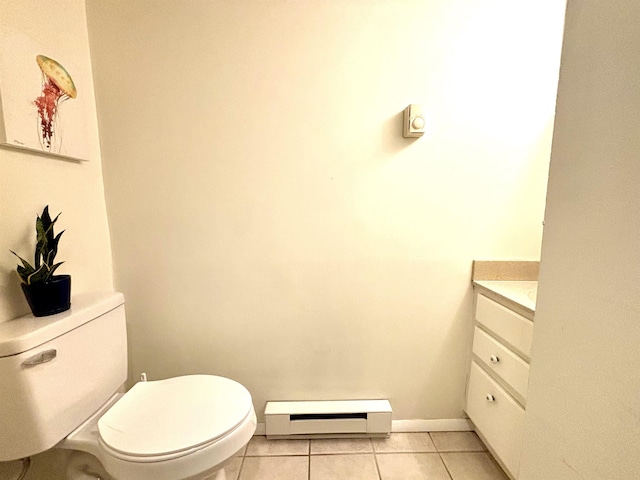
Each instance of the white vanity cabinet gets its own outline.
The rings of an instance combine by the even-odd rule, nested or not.
[[[474,424],[479,435],[510,476],[514,479],[518,477],[523,434],[529,370],[529,361],[533,329],[533,312],[508,301],[484,288],[476,288],[475,299],[475,315],[473,349],[467,389],[466,413]]]

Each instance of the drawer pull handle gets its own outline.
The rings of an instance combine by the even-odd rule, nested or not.
[[[495,402],[495,396],[491,395],[492,394],[487,394],[486,396],[486,400],[489,402]]]
[[[500,359],[499,357],[495,355],[491,355],[490,358],[491,363],[497,364],[498,362],[499,364]]]
[[[56,349],[51,349],[42,352],[26,360],[22,364],[23,366],[28,367],[34,366],[52,361],[57,355]]]

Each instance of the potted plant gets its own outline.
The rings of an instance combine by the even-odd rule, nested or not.
[[[54,226],[60,214],[52,220],[49,214],[47,205],[41,215],[36,218],[36,229],[37,239],[33,265],[12,251],[15,256],[19,258],[22,264],[17,266],[17,272],[21,280],[21,286],[33,313],[37,317],[50,315],[70,309],[71,275],[54,275],[55,270],[64,262],[55,263],[55,259],[58,249],[58,244],[63,231],[55,235]]]

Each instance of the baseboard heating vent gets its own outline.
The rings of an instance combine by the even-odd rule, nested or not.
[[[362,437],[388,436],[391,432],[392,416],[392,409],[388,400],[353,400],[337,401],[268,401],[265,408],[265,426],[267,438],[323,438],[343,436]]]

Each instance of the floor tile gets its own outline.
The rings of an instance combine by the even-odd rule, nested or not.
[[[305,456],[273,456],[269,457],[245,457],[240,473],[239,480],[308,480],[309,462],[309,457]]]
[[[379,480],[374,454],[352,454],[338,455],[334,454],[332,455],[315,455],[310,457],[310,480]]]
[[[381,478],[381,480],[450,480],[450,477],[439,455],[435,453],[384,453],[376,456]]]
[[[224,467],[227,480],[236,480],[238,477],[241,465],[243,460],[242,456],[235,456],[228,460]]]
[[[479,438],[474,432],[431,432],[431,437],[435,446],[439,452],[482,451],[486,450]]]
[[[370,439],[366,438],[354,438],[352,439],[347,438],[343,439],[318,439],[311,440],[310,447],[310,454],[329,454],[362,453],[372,453],[373,450]]]
[[[488,453],[482,452],[474,453],[442,453],[441,456],[453,480],[509,480]]]
[[[246,452],[246,456],[270,456],[293,455],[308,455],[309,451],[309,440],[267,440],[265,436],[254,436],[248,444]]]
[[[375,452],[392,452],[396,453],[405,452],[435,452],[436,450],[429,433],[392,433],[389,438],[373,438],[372,442]]]

